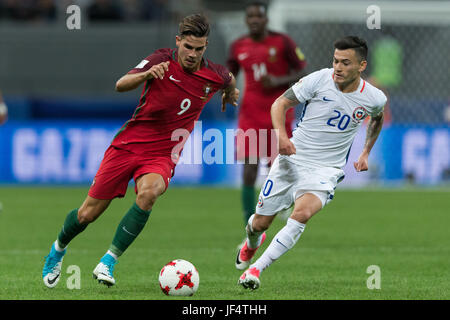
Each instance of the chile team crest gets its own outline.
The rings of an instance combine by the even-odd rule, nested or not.
[[[367,110],[365,108],[361,107],[358,107],[354,110],[353,115],[353,119],[357,121],[358,122],[366,118],[368,114]]]

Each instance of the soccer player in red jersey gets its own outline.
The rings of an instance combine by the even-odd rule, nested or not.
[[[114,198],[124,196],[130,179],[134,179],[135,183],[136,201],[123,218],[118,226],[111,245],[94,270],[94,277],[100,282],[110,286],[115,284],[113,270],[118,258],[136,238],[146,224],[153,206],[158,197],[165,192],[174,173],[176,164],[182,150],[182,142],[188,137],[171,137],[175,129],[184,129],[185,133],[190,133],[204,106],[217,91],[222,90],[222,112],[228,102],[236,106],[239,94],[233,75],[223,66],[215,64],[203,56],[208,44],[209,24],[203,15],[197,14],[185,17],[179,25],[179,33],[176,37],[176,49],[159,49],[146,58],[133,69],[117,81],[116,90],[120,92],[132,90],[144,84],[143,92],[133,116],[121,128],[106,151],[102,162],[90,188],[87,197],[79,209],[75,209],[68,214],[62,228],[47,257],[42,276],[46,286],[52,288],[58,283],[61,270],[62,260],[69,242],[102,214]]]
[[[271,31],[267,29],[267,6],[261,2],[254,2],[246,6],[246,23],[248,27],[249,33],[233,42],[231,46],[227,66],[236,77],[241,68],[245,75],[245,89],[239,112],[238,123],[238,132],[236,142],[236,155],[239,160],[244,160],[242,198],[245,225],[255,209],[255,191],[254,187],[257,177],[259,158],[268,158],[270,163],[277,156],[276,137],[271,134],[272,125],[270,110],[272,103],[284,92],[288,89],[289,85],[305,75],[304,70],[306,63],[303,53],[289,36],[285,34]],[[293,108],[287,112],[286,129],[291,136],[291,126],[295,117]]]

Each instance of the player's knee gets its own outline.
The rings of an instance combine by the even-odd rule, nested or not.
[[[313,211],[306,207],[307,208],[301,207],[303,208],[295,208],[292,213],[290,217],[295,220],[299,222],[304,224],[307,223],[310,218],[314,215]]]
[[[145,210],[150,210],[156,201],[159,196],[162,192],[157,188],[144,188],[138,192],[136,202],[140,208],[141,208]]]

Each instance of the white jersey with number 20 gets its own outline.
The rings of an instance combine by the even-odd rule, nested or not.
[[[291,139],[296,148],[296,154],[287,157],[290,162],[315,166],[340,168],[344,167],[354,138],[363,121],[368,115],[375,116],[382,112],[387,99],[383,92],[361,78],[358,89],[350,93],[344,93],[339,90],[333,79],[334,73],[332,68],[316,71],[301,79],[291,87],[300,103],[306,103],[299,121]]]

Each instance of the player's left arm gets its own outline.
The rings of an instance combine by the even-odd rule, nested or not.
[[[355,169],[359,172],[368,170],[368,159],[370,152],[376,141],[382,128],[384,117],[384,112],[382,112],[376,116],[371,116],[370,120],[367,127],[365,143],[362,151],[358,159],[354,164]]]
[[[222,101],[221,112],[225,112],[226,108],[226,104],[229,103],[233,105],[233,106],[237,106],[238,104],[237,102],[239,98],[239,89],[236,88],[236,82],[235,77],[231,74],[230,73],[231,79],[228,86],[223,90],[222,97]]]

